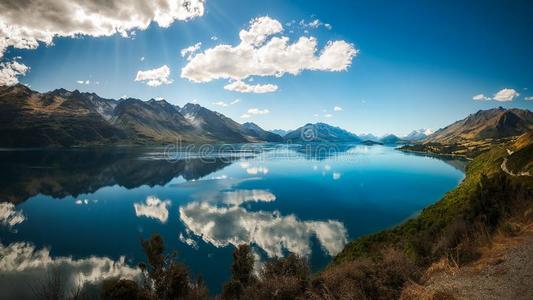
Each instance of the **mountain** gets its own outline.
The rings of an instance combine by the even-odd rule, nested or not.
[[[275,134],[280,135],[282,137],[283,137],[290,131],[286,130],[280,129],[275,129],[270,131],[271,132]]]
[[[59,89],[46,93],[36,92],[21,84],[11,86],[0,86],[0,147],[21,147],[74,146],[124,144],[150,144],[173,143],[179,140],[185,143],[230,143],[253,142],[279,142],[283,139],[278,135],[265,131],[255,124],[242,125],[221,114],[195,104],[187,104],[182,109],[163,100],[154,100],[144,101],[132,98],[118,100],[103,98],[94,93],[88,93]]]
[[[242,123],[243,131],[244,133],[257,139],[257,140],[273,142],[282,142],[284,141],[283,137],[275,133],[263,130],[263,129],[256,124],[252,122],[248,122],[243,124]]]
[[[100,114],[96,108],[83,101],[76,100],[69,98],[64,98],[53,93],[42,94],[31,90],[23,85],[19,84],[11,86],[0,86],[0,147],[31,147],[84,145],[98,143],[114,143],[125,138],[124,133],[111,124]]]
[[[78,101],[84,103],[88,107],[94,108],[101,116],[108,120],[112,117],[113,111],[119,102],[119,101],[112,99],[108,99],[100,97],[94,93],[86,93],[76,90],[72,91],[72,92],[62,88],[61,89],[57,89],[49,93],[50,95],[55,96],[61,97],[68,100],[74,101]]]
[[[432,134],[434,132],[430,129],[417,129],[419,130],[414,130],[407,135],[401,138],[404,140],[409,141],[419,141],[424,139],[428,136]]]
[[[119,102],[115,108],[111,120],[111,124],[123,130],[126,134],[129,140],[135,143],[175,142],[179,140],[184,143],[199,142],[208,142],[212,139],[202,132],[198,132],[179,112],[179,108],[163,100],[156,101],[152,99],[146,102],[137,99],[129,98]]]
[[[362,140],[368,141],[379,142],[380,138],[370,133],[366,134],[361,134],[357,136]]]
[[[197,104],[187,103],[180,111],[183,116],[197,129],[210,135],[214,139],[221,139],[226,142],[232,143],[253,142],[279,142],[283,140],[280,136],[273,134],[262,129],[257,125],[253,123],[244,123],[248,125],[242,125],[223,115],[217,112],[212,111]]]
[[[295,142],[299,143],[304,142],[360,142],[361,140],[359,137],[352,133],[338,127],[335,127],[324,123],[320,123],[310,124],[310,123],[295,130],[288,133],[284,136],[285,140],[289,142]]]
[[[481,110],[465,118],[437,131],[423,140],[426,144],[427,142],[446,144],[458,143],[468,141],[479,141],[487,139],[498,139],[518,136],[528,131],[533,129],[533,114],[530,110],[514,109],[505,109],[501,107],[487,110]]]
[[[391,145],[398,144],[406,142],[393,134],[389,134],[381,138],[379,141],[380,142],[386,145]]]

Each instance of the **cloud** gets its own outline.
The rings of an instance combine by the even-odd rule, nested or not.
[[[25,242],[15,242],[5,246],[0,243],[0,272],[2,279],[0,282],[0,289],[4,298],[9,299],[31,299],[35,298],[34,290],[28,287],[28,283],[40,283],[45,282],[50,275],[50,270],[57,270],[60,272],[65,292],[69,292],[86,283],[98,284],[105,279],[114,277],[132,279],[139,278],[140,273],[139,269],[128,266],[123,256],[116,261],[106,257],[101,257],[91,256],[87,258],[77,259],[70,257],[52,257],[49,248],[36,249],[35,246]]]
[[[180,51],[181,57],[187,57],[187,60],[190,60],[194,54],[195,53],[199,50],[202,44],[201,42],[196,43],[196,44],[183,49]]]
[[[87,36],[98,37],[119,34],[125,37],[130,36],[134,30],[144,30],[153,22],[162,27],[167,27],[177,20],[184,21],[204,15],[204,0],[161,0],[157,1],[145,0],[134,1],[114,0],[103,1],[99,0],[35,0],[31,1],[9,0],[2,0],[0,6],[0,59],[8,47],[13,47],[21,49],[34,49],[38,47],[40,42],[51,45],[55,37],[66,37]]]
[[[313,37],[301,37],[291,44],[287,36],[272,36],[283,31],[283,27],[279,21],[266,17],[261,17],[251,21],[249,29],[239,31],[240,43],[236,46],[221,44],[197,54],[181,69],[181,77],[196,82],[208,82],[218,79],[226,79],[241,81],[253,76],[273,76],[280,77],[286,74],[299,75],[303,70],[326,71],[346,71],[351,64],[353,58],[359,53],[352,44],[342,40],[327,42],[326,46],[318,53],[317,48],[317,40]]]
[[[519,96],[520,95],[516,90],[507,88],[504,88],[496,93],[493,98],[493,100],[500,101],[512,101],[514,98]]]
[[[489,97],[487,97],[483,94],[479,94],[472,97],[474,98],[471,99],[478,101],[484,101],[491,100],[491,98]]]
[[[145,57],[143,55],[140,59],[141,62],[145,60]]]
[[[241,118],[250,118],[251,116],[258,115],[263,115],[268,114],[271,112],[267,109],[263,109],[253,108],[249,108],[246,114],[241,115]]]
[[[316,29],[322,26],[328,30],[331,30],[332,28],[331,24],[325,23],[318,19],[315,19],[309,22],[305,22],[304,20],[301,20],[298,24],[304,28],[309,28]]]
[[[10,228],[21,223],[25,221],[26,219],[25,215],[20,211],[16,210],[15,205],[11,203],[7,202],[3,202],[1,203],[0,204],[0,224],[4,226],[10,227]]]
[[[88,85],[92,82],[89,80],[77,80],[76,83],[84,85]],[[94,84],[100,84],[98,83],[94,82],[96,83]]]
[[[264,250],[269,257],[276,257],[283,256],[286,251],[308,257],[311,253],[311,237],[315,236],[327,255],[335,255],[341,251],[347,242],[347,232],[343,224],[337,221],[330,220],[324,221],[302,221],[293,215],[282,216],[279,211],[248,211],[241,206],[249,201],[274,202],[276,197],[269,192],[256,190],[257,191],[239,191],[231,196],[229,201],[224,197],[226,206],[220,207],[207,202],[193,202],[179,208],[180,218],[190,232],[217,247],[224,247],[228,245],[254,244]]]
[[[283,28],[280,22],[276,20],[269,17],[260,17],[250,21],[249,30],[242,30],[239,32],[239,36],[242,42],[249,45],[256,46],[263,44],[268,37],[274,34],[281,32]]]
[[[331,118],[332,116],[332,114],[331,114],[327,113],[329,114],[324,114],[324,117],[327,118]]]
[[[223,101],[214,102],[213,104],[218,106],[225,107],[226,107],[236,104],[240,102],[240,99],[236,99],[231,102],[227,103]]]
[[[211,36],[210,39],[214,41],[217,41],[218,39],[218,37],[216,36]]]
[[[343,111],[342,107],[336,106],[335,106],[333,110],[337,112],[342,111]]]
[[[8,86],[16,84],[19,82],[18,79],[19,76],[24,76],[30,69],[29,67],[19,62],[15,59],[11,60],[13,61],[7,62],[0,62],[0,85],[6,85]]]
[[[248,113],[252,115],[262,115],[270,113],[271,112],[267,109],[250,108],[247,112]]]
[[[173,80],[169,79],[170,73],[170,68],[166,65],[164,65],[159,68],[143,71],[138,71],[136,76],[135,81],[142,81],[146,82],[146,84],[150,86],[155,87],[159,86],[163,84],[169,84],[173,82]]]
[[[224,89],[243,93],[266,93],[273,92],[277,91],[278,87],[279,86],[271,84],[267,84],[261,85],[262,84],[251,85],[239,80],[232,82],[224,86]]]
[[[528,97],[523,98],[528,101],[533,100],[533,96],[530,96]]]
[[[138,217],[142,216],[157,219],[162,223],[166,223],[168,219],[169,214],[168,210],[168,206],[170,206],[170,201],[166,200],[167,201],[162,201],[154,196],[148,196],[145,201],[145,203],[134,203],[134,207],[136,216]]]

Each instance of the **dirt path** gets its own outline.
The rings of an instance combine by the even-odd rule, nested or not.
[[[485,251],[481,259],[473,265],[456,269],[455,271],[444,271],[433,274],[424,286],[425,291],[442,292],[460,299],[496,299],[529,300],[533,299],[533,232],[528,232],[522,236],[511,238],[501,239],[494,244],[489,250]]]

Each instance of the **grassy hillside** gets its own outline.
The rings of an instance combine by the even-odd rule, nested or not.
[[[500,166],[507,155],[507,144],[501,144],[478,156],[467,166],[465,179],[457,188],[449,192],[437,203],[423,210],[419,216],[391,229],[357,239],[348,244],[345,248],[334,260],[333,266],[337,266],[345,262],[364,257],[379,258],[382,249],[388,247],[400,249],[415,260],[418,264],[425,265],[443,254],[440,248],[446,243],[445,239],[453,239],[454,231],[459,224],[469,229],[492,231],[506,218],[514,214],[518,207],[531,206],[533,201],[532,193],[533,185],[533,178],[525,176],[515,177],[503,173]],[[446,247],[451,248],[455,247],[462,242],[459,236],[457,241],[449,241]],[[532,161],[531,157],[521,156],[523,160]],[[465,232],[467,236],[474,232]]]

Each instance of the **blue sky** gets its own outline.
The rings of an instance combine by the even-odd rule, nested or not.
[[[52,45],[29,49],[8,48],[1,60],[8,61],[16,57],[31,69],[18,79],[40,92],[62,87],[98,93],[102,97],[118,98],[124,95],[145,100],[161,96],[177,106],[196,100],[199,104],[221,112],[239,122],[252,121],[267,129],[292,129],[309,122],[325,122],[358,133],[388,133],[405,134],[414,129],[423,128],[437,129],[478,110],[500,106],[533,109],[533,101],[524,98],[533,96],[533,3],[529,1],[340,1],[246,1],[206,0],[204,14],[188,21],[176,21],[166,28],[153,23],[145,30],[137,30],[128,39],[117,34],[106,37],[55,37]],[[182,49],[201,42],[199,53],[220,44],[239,45],[239,31],[248,29],[250,20],[264,15],[283,25],[283,31],[272,36],[287,36],[292,44],[300,37],[315,37],[318,42],[318,56],[328,41],[343,41],[354,45],[358,52],[345,71],[304,70],[297,75],[269,76],[252,76],[243,81],[249,84],[272,84],[278,86],[278,91],[266,93],[242,93],[223,89],[229,80],[216,79],[200,84],[180,76],[182,69],[190,62],[179,54]],[[138,72],[159,68],[165,64],[170,70],[169,83],[153,87],[135,79]],[[481,93],[490,98],[506,87],[520,95],[512,97],[512,101],[474,101],[472,97]],[[322,25],[317,28],[297,24],[302,20],[307,24],[319,19]],[[254,108],[265,114],[248,114],[248,110]],[[217,102],[228,103],[227,107],[219,106]],[[89,84],[76,83],[89,80]],[[336,105],[342,111],[334,111]],[[231,105],[237,98],[241,101]],[[330,30],[324,24],[331,24]]]

